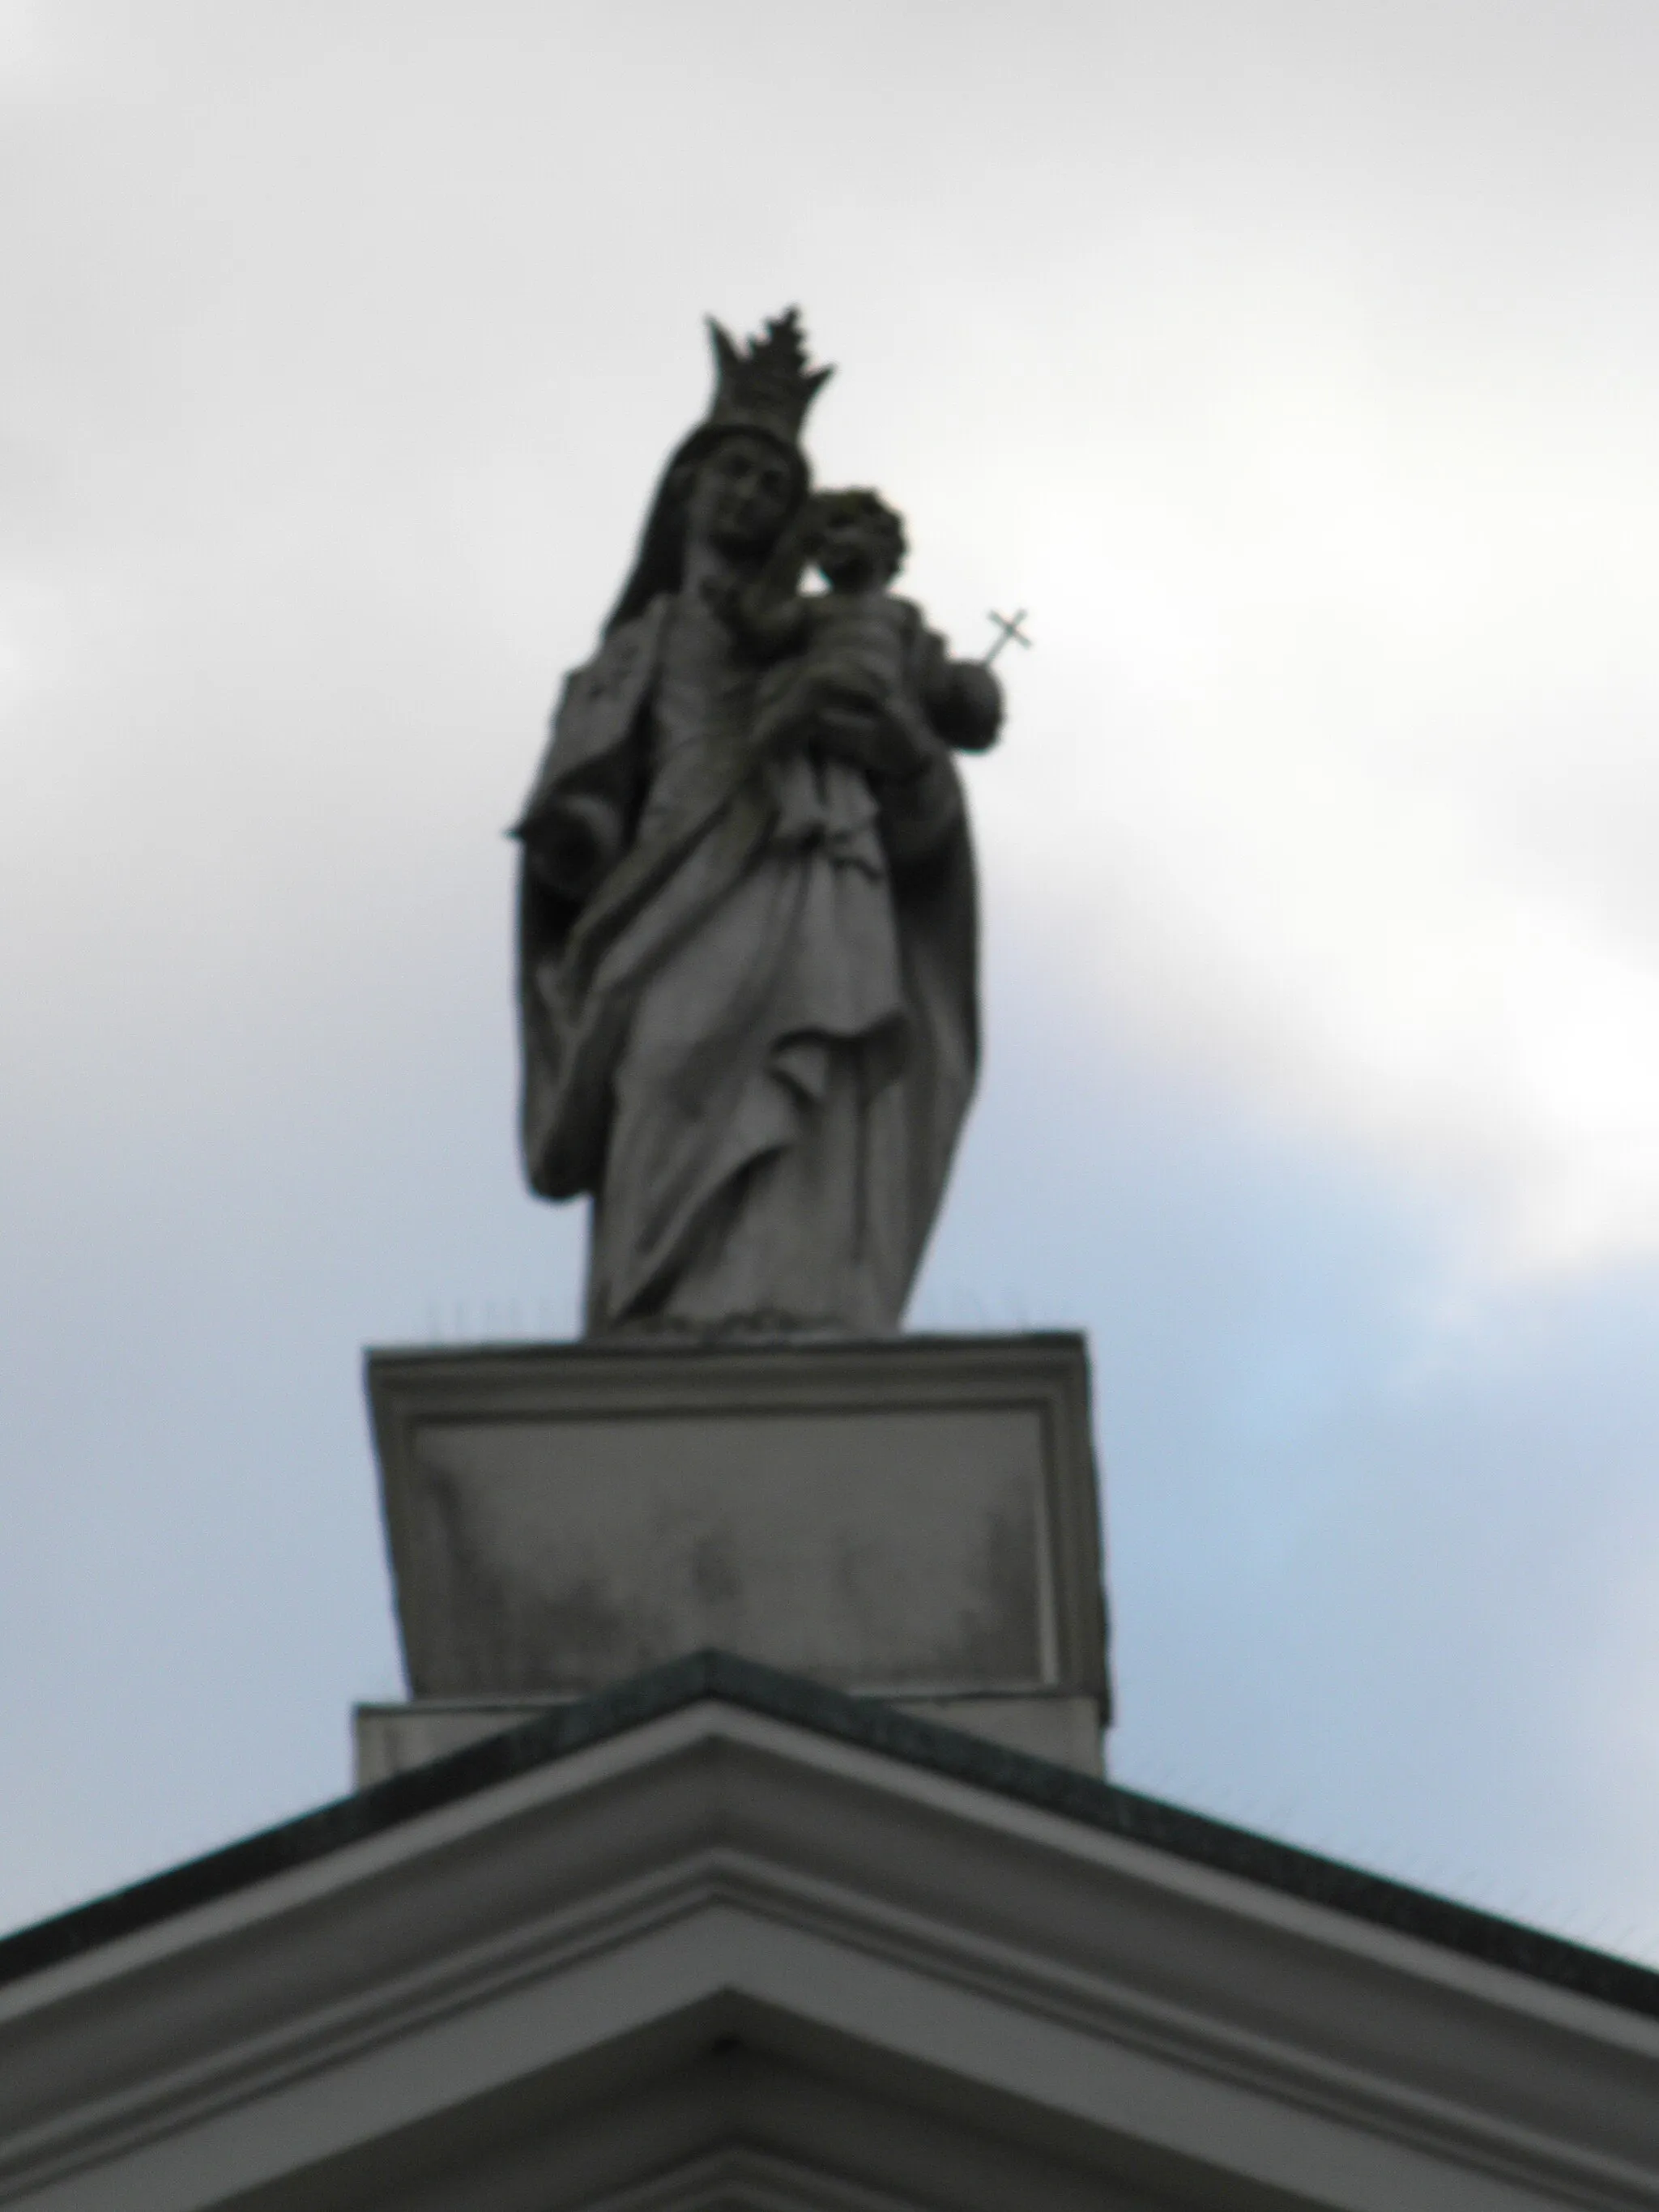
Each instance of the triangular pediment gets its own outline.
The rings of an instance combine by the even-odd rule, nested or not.
[[[1420,2206],[1659,2205],[1659,2020],[1504,1966],[1121,1832],[1152,1815],[1103,1785],[949,1735],[727,1666],[471,1752],[315,1818],[309,1846],[295,1831],[244,1847],[243,1880],[183,1869],[165,1912],[132,1903],[38,1943],[0,1996],[0,2202],[59,2212],[915,2212],[1316,2204],[1374,2212]]]

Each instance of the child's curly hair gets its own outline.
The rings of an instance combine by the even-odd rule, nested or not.
[[[902,568],[908,550],[902,519],[873,489],[855,488],[816,493],[810,502],[815,517],[835,515],[866,520],[877,524],[886,548],[883,580],[890,580]]]

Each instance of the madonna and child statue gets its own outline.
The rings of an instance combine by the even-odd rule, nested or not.
[[[524,1167],[536,1194],[592,1201],[585,1333],[580,1342],[371,1352],[367,1373],[411,1704],[358,1711],[359,1777],[370,1780],[660,1667],[653,1697],[794,1697],[738,1669],[769,1668],[1097,1774],[1109,1697],[1086,1352],[1076,1334],[913,1335],[900,1328],[975,1085],[978,1052],[975,874],[957,756],[996,740],[1003,702],[988,664],[957,659],[896,584],[907,550],[901,517],[871,489],[814,489],[799,437],[821,385],[792,310],[743,347],[713,325],[717,381],[707,416],[672,452],[647,513],[637,554],[591,659],[568,677],[521,818],[519,969]]]
[[[514,834],[522,844],[519,969],[524,1165],[532,1191],[549,1200],[592,1197],[586,1333],[882,1334],[897,1328],[938,1208],[976,1074],[976,902],[967,813],[953,752],[988,748],[1001,724],[1000,689],[987,665],[957,659],[893,584],[907,550],[902,519],[872,489],[814,490],[799,436],[827,369],[811,369],[793,309],[743,348],[713,324],[717,383],[708,414],[672,454],[647,512],[636,557],[591,659],[567,678],[547,748]]]

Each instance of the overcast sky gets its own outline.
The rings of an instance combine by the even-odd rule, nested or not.
[[[932,1327],[1083,1326],[1096,1353],[1126,1782],[1602,1944],[1659,1959],[1659,14],[1649,0],[727,3],[0,4],[0,1925],[29,1919],[340,1792],[351,1700],[400,1693],[358,1368],[363,1344],[573,1329],[582,1222],[522,1194],[514,1149],[507,845],[559,671],[584,656],[622,576],[656,467],[706,402],[705,311],[744,330],[797,299],[834,379],[810,429],[823,479],[878,483],[909,518],[908,588],[966,653],[984,649],[991,605],[1032,610],[1002,750],[969,769],[985,885],[988,1067],[914,1318]]]

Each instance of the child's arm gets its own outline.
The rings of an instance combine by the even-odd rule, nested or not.
[[[771,659],[800,650],[806,641],[810,621],[809,609],[799,595],[799,580],[817,539],[817,514],[810,499],[785,530],[759,574],[744,586],[728,582],[704,586],[711,604],[744,647],[759,659]]]

